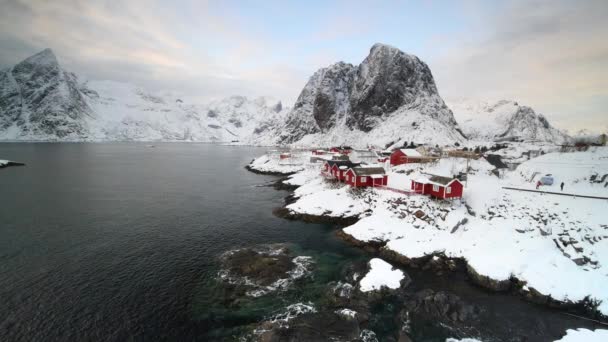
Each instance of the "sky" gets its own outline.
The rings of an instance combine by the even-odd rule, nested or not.
[[[338,1],[203,1],[199,0],[149,1],[0,0],[0,68],[11,66],[44,48],[52,48],[64,68],[85,79],[125,81],[158,92],[166,93],[201,102],[233,95],[271,96],[292,104],[311,75],[318,69],[339,61],[359,64],[376,42],[389,44],[420,58],[431,68],[441,96],[448,101],[454,99],[484,100],[511,99],[530,106],[547,117],[554,126],[574,132],[580,129],[608,131],[608,0],[562,1]]]

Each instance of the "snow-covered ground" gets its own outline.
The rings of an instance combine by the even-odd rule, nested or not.
[[[284,159],[280,159],[280,153],[275,150],[253,160],[249,165],[249,167],[259,172],[288,174],[304,170],[309,160],[308,154],[300,153],[291,153],[291,157]]]
[[[483,159],[471,160],[469,176],[462,200],[439,201],[418,195],[406,195],[385,189],[370,189],[354,191],[344,184],[326,181],[310,166],[304,171],[295,174],[286,182],[300,186],[294,193],[299,199],[286,207],[293,213],[342,217],[361,217],[354,225],[344,228],[344,232],[361,241],[381,241],[387,244],[383,247],[409,258],[415,258],[435,253],[444,253],[447,257],[464,258],[478,274],[497,280],[505,280],[514,277],[526,283],[524,290],[532,289],[558,300],[578,302],[588,296],[602,301],[598,310],[608,315],[608,200],[604,200],[508,190],[502,186],[533,189],[537,180],[544,174],[552,173],[556,181],[553,186],[545,186],[540,189],[559,192],[559,183],[565,182],[564,192],[608,196],[607,178],[603,183],[590,183],[591,175],[597,174],[599,179],[608,172],[608,148],[602,147],[583,152],[563,153],[550,153],[523,163],[515,171],[507,172],[501,179],[491,174],[492,166]],[[464,159],[446,158],[434,163],[402,165],[389,170],[389,187],[406,190],[410,188],[410,181],[427,173],[442,175],[452,175],[464,170],[466,163]]]
[[[566,336],[559,340],[554,342],[603,342],[608,341],[608,330],[598,329],[593,331],[586,329],[568,329]]]
[[[360,280],[359,287],[362,292],[367,292],[376,290],[380,290],[383,288],[396,289],[401,286],[400,282],[404,277],[404,273],[398,269],[394,269],[390,264],[379,258],[374,258],[369,261],[370,271]]]

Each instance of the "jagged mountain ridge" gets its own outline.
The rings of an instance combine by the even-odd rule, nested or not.
[[[0,71],[0,130],[8,130],[19,131],[26,135],[35,136],[54,135],[59,138],[80,138],[85,130],[85,120],[93,115],[83,95],[78,88],[77,78],[74,74],[64,71],[60,68],[56,58],[50,49],[46,49],[41,52],[28,58],[11,68]]]
[[[358,67],[348,63],[340,62],[319,70],[313,74],[300,94],[291,112],[286,115],[285,121],[274,126],[263,123],[261,129],[255,130],[260,134],[253,140],[266,144],[322,144],[345,143],[359,146],[369,144],[383,144],[393,141],[410,141],[446,144],[452,144],[466,139],[459,130],[458,125],[451,112],[439,95],[429,67],[417,57],[403,52],[396,48],[382,44],[375,44],[363,62]]]
[[[463,131],[470,139],[490,141],[513,140],[522,140],[530,142],[544,142],[561,144],[571,139],[568,135],[553,127],[543,115],[537,113],[530,107],[522,105],[517,102],[508,100],[490,101],[473,101],[466,99],[449,100],[449,106],[452,110]]]
[[[282,102],[266,97],[251,99],[240,96],[235,96],[203,105],[189,104],[178,98],[155,95],[131,84],[109,81],[81,81],[75,74],[62,70],[51,49],[46,49],[10,68],[0,71],[0,140],[67,141],[93,141],[126,140],[147,141],[156,140],[179,141],[248,141],[260,120],[271,120],[283,114]]]

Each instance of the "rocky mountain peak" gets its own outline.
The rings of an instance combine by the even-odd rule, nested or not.
[[[391,46],[377,43],[370,49],[370,53],[358,68],[351,96],[352,119],[349,123],[349,127],[355,127],[364,131],[369,131],[374,127],[378,117],[394,111],[404,105],[413,105],[416,99],[422,96],[433,96],[438,95],[434,80],[429,67],[417,57],[403,52]]]
[[[428,66],[414,55],[407,54],[392,46],[378,43],[371,47],[369,55],[357,66],[347,63],[339,62],[318,70],[310,78],[301,92],[291,112],[286,115],[285,122],[276,126],[275,131],[278,144],[287,144],[301,141],[306,136],[322,134],[333,140],[344,139],[338,143],[346,142],[348,136],[353,136],[374,131],[378,134],[368,135],[369,140],[376,140],[376,135],[387,141],[418,138],[422,142],[429,139],[424,130],[446,130],[443,141],[458,141],[464,138],[458,129],[452,114],[438,94],[432,74]],[[270,125],[265,122],[264,130],[257,130],[267,135],[267,129]],[[261,140],[268,144],[268,139]],[[357,138],[359,144],[364,142]]]
[[[59,65],[58,61],[54,53],[50,48],[47,48],[27,58],[18,64],[41,65]]]

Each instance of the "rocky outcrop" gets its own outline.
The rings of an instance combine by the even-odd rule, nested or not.
[[[260,333],[249,340],[255,341],[270,342],[277,341],[363,341],[361,334],[362,331],[357,320],[348,316],[333,312],[321,311],[323,312],[309,312],[297,316],[284,323],[276,320],[263,322],[255,330]]]
[[[218,275],[220,280],[234,293],[230,297],[246,296],[258,297],[271,292],[285,290],[295,281],[308,275],[314,263],[311,257],[303,256],[294,256],[286,244],[271,244],[228,251],[220,257],[221,270]]]

